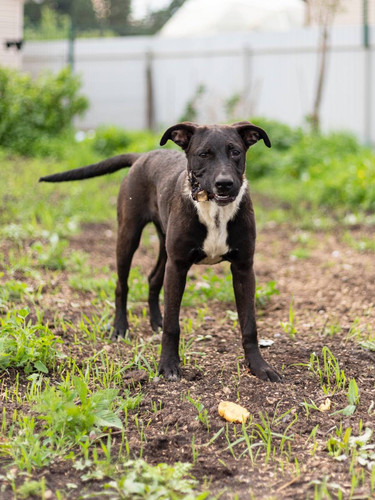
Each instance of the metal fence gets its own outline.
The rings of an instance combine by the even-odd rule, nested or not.
[[[312,110],[318,74],[318,29],[306,28],[280,33],[242,33],[203,38],[167,39],[155,37],[139,37],[88,39],[77,39],[74,48],[74,71],[82,76],[82,91],[91,101],[90,111],[76,124],[83,129],[94,128],[100,124],[114,124],[132,129],[165,127],[179,120],[184,113],[189,102],[193,105],[197,121],[209,123],[239,118],[244,119],[259,115],[280,120],[292,125],[302,125]],[[362,27],[336,27],[332,34],[321,112],[322,130],[348,130],[354,132],[362,141],[375,143],[375,77],[374,44],[364,47]],[[45,69],[57,70],[67,65],[69,52],[68,41],[51,42],[30,42],[26,44],[23,59],[23,69],[35,75]],[[370,31],[370,43],[375,39],[375,26]]]

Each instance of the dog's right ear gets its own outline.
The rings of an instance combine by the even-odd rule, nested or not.
[[[166,130],[162,137],[160,141],[160,145],[163,146],[168,140],[172,140],[174,142],[184,150],[187,149],[191,138],[195,131],[198,125],[190,122],[184,122],[174,125]]]

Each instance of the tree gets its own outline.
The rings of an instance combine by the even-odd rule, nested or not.
[[[25,4],[25,15],[26,23],[30,25],[38,25],[42,18],[43,7],[48,7],[61,16],[67,16],[70,18],[71,22],[77,30],[87,29],[87,27],[98,28],[98,20],[95,14],[91,0],[41,0],[37,2],[29,1]]]
[[[171,0],[168,7],[152,12],[143,20],[135,21],[131,19],[131,0],[27,0],[25,6],[25,25],[28,27],[36,27],[41,25],[43,8],[47,7],[51,9],[59,16],[68,16],[76,34],[84,32],[103,30],[109,31],[116,35],[143,35],[156,33],[186,0]]]
[[[158,10],[153,12],[145,19],[141,22],[140,27],[144,32],[146,34],[154,34],[158,32],[164,25],[184,3],[186,0],[172,0],[166,8]]]
[[[318,76],[313,106],[313,110],[310,116],[311,124],[314,131],[319,131],[320,127],[320,111],[326,74],[327,58],[330,37],[335,16],[341,6],[342,0],[304,0],[307,5],[307,20],[308,24],[315,23],[319,26],[318,57]]]

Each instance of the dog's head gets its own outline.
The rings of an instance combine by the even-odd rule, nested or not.
[[[160,141],[160,145],[164,145],[168,140],[172,140],[185,151],[188,162],[188,171],[193,193],[205,192],[208,200],[213,199],[218,205],[226,205],[234,201],[239,193],[243,181],[246,163],[246,151],[261,138],[267,146],[272,147],[266,131],[249,122],[243,121],[228,125],[221,125],[201,126],[188,122],[179,123],[167,129]]]

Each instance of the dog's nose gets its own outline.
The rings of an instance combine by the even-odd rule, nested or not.
[[[226,193],[230,191],[233,186],[233,181],[231,177],[221,175],[219,176],[218,176],[215,182],[215,186],[218,192],[222,193]]]

